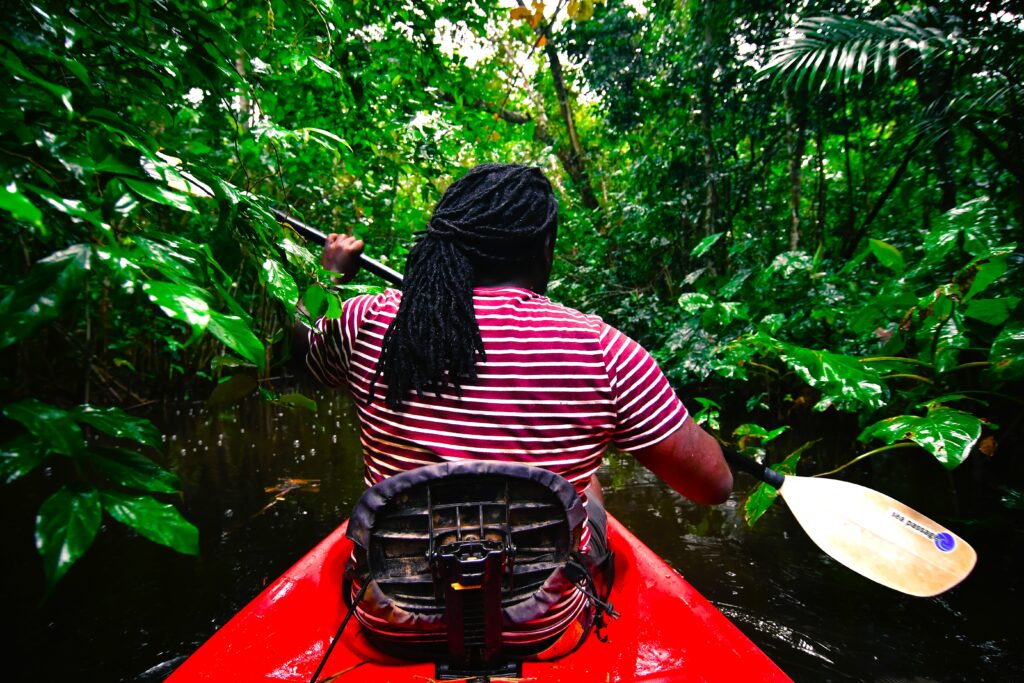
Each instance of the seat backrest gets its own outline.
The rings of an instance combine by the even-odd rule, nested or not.
[[[418,468],[392,477],[367,490],[355,506],[347,532],[356,545],[357,568],[398,610],[445,623],[450,658],[483,661],[494,659],[500,652],[501,619],[538,616],[549,602],[538,593],[555,572],[560,572],[578,548],[585,512],[575,488],[561,476],[540,468],[522,464],[490,461],[460,461]]]

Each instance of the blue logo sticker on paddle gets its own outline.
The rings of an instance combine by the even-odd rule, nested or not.
[[[935,536],[934,541],[935,544],[938,549],[943,552],[950,552],[956,547],[956,542],[953,536],[947,532],[940,532]]]

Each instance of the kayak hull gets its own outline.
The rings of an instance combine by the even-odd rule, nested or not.
[[[615,582],[610,601],[621,616],[606,627],[607,643],[592,636],[573,654],[550,662],[523,662],[522,681],[599,681],[605,683],[640,681],[790,681],[778,667],[679,574],[609,515],[608,525],[609,545],[615,553]],[[343,572],[352,548],[343,524],[229,621],[171,675],[169,683],[190,683],[202,681],[310,681],[347,611],[341,593]],[[319,677],[340,683],[434,681],[435,668],[433,663],[400,661],[382,654],[366,642],[355,619],[351,619]]]

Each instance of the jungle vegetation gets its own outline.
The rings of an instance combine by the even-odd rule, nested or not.
[[[341,300],[308,244],[275,221],[269,209],[278,207],[326,231],[355,231],[374,256],[400,269],[409,243],[450,181],[476,162],[515,161],[540,165],[556,185],[562,212],[552,299],[601,316],[650,348],[695,414],[725,441],[791,472],[819,473],[890,450],[907,449],[885,457],[929,457],[948,470],[979,459],[991,478],[990,495],[1007,506],[1019,504],[1024,337],[1022,229],[1024,225],[1024,16],[997,2],[653,0],[489,0],[123,1],[57,2],[20,0],[7,9],[0,35],[5,100],[0,120],[0,207],[6,248],[0,254],[0,404],[5,415],[0,475],[5,483],[39,488],[36,541],[51,586],[88,549],[106,516],[180,552],[197,553],[196,530],[181,513],[178,477],[164,467],[160,432],[143,416],[148,403],[169,397],[202,398],[214,407],[253,394],[301,411],[316,407],[287,383],[288,325],[300,297],[313,315],[337,315]],[[808,424],[853,426],[841,463],[819,457],[803,430]],[[364,274],[349,291],[381,285]],[[764,512],[764,496],[753,497],[750,518]]]

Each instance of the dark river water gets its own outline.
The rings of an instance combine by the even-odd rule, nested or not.
[[[355,418],[345,397],[321,395],[317,414],[253,401],[221,411],[209,411],[202,403],[165,406],[149,415],[167,433],[168,455],[184,484],[183,511],[200,529],[202,554],[188,558],[138,538],[108,520],[93,547],[47,599],[43,598],[41,564],[31,545],[34,508],[57,484],[42,476],[6,488],[0,506],[4,527],[4,681],[159,681],[224,622],[342,521],[363,488]],[[925,599],[904,596],[861,578],[822,554],[808,539],[783,505],[777,505],[751,530],[742,519],[741,507],[754,481],[740,476],[733,497],[724,505],[707,509],[680,498],[626,456],[611,455],[601,473],[608,510],[677,569],[796,681],[1024,681],[1024,638],[1021,563],[1024,558],[1024,520],[1019,512],[978,500],[970,471],[952,478],[925,457],[904,451],[879,464],[853,467],[842,475],[889,494],[955,530],[978,550],[978,567],[964,583],[940,597]]]

